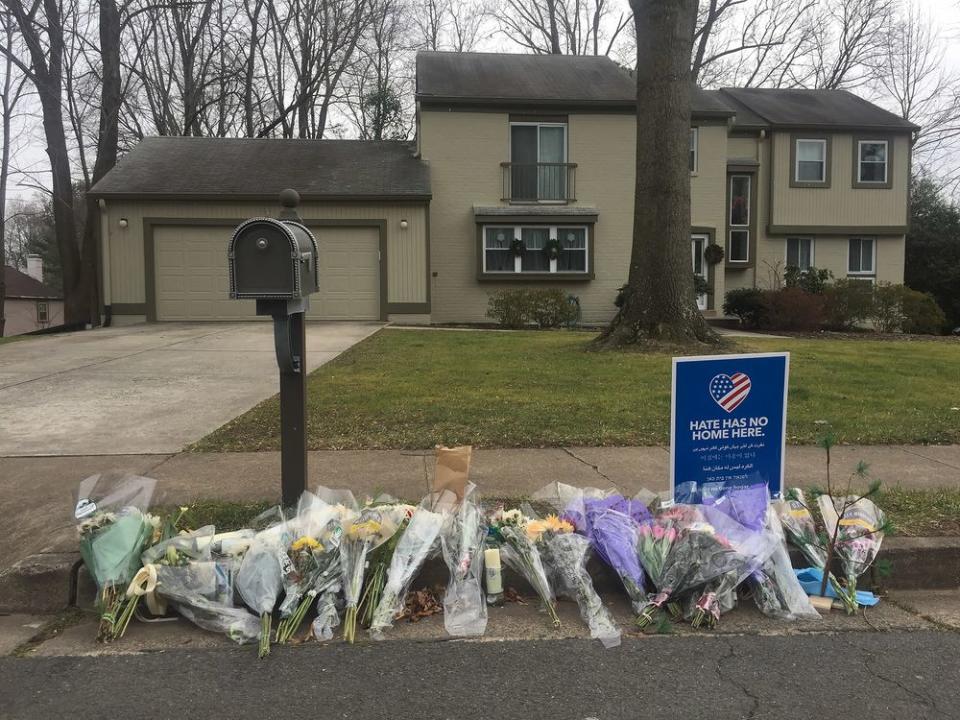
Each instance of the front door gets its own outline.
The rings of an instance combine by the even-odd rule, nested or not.
[[[701,277],[706,281],[707,277],[706,264],[704,258],[704,251],[709,239],[706,235],[691,235],[692,247],[692,268],[695,275]],[[702,311],[707,309],[707,297],[705,293],[697,295],[697,302],[698,308]]]

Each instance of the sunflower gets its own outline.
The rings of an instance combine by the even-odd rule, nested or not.
[[[555,515],[548,515],[544,522],[544,524],[547,530],[558,533],[571,533],[574,529],[571,523],[566,520],[562,519]]]
[[[361,522],[353,523],[350,527],[347,534],[352,539],[359,539],[364,540],[372,537],[380,533],[382,528],[381,523],[375,520],[368,520]]]
[[[291,548],[295,553],[306,549],[313,550],[323,550],[322,545],[315,538],[308,536],[303,536],[291,543]]]
[[[544,532],[548,529],[546,523],[540,520],[531,520],[526,524],[525,531],[529,539],[534,542],[538,542]]]

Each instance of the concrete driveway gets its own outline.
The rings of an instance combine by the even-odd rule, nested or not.
[[[0,345],[0,456],[16,456],[167,453],[178,451],[279,390],[271,322],[243,323],[157,323],[41,337]],[[307,330],[307,362],[312,371],[382,327],[373,323],[309,323]]]

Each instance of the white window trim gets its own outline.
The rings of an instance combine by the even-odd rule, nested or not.
[[[827,153],[827,141],[822,138],[796,138],[794,153],[795,157],[794,176],[794,182],[799,183],[826,183]],[[818,143],[823,149],[821,164],[821,177],[817,180],[812,180],[800,179],[799,175],[800,159],[800,152],[799,148],[801,143]]]
[[[851,277],[862,278],[873,278],[876,274],[876,264],[877,242],[875,237],[850,237],[847,242],[848,250],[847,275]],[[862,241],[867,240],[871,241],[871,270],[867,271],[862,270],[856,271],[850,270],[850,240],[857,240],[861,241],[861,249],[860,258],[862,267]]]
[[[689,173],[692,175],[697,175],[699,170],[699,127],[692,127],[691,130],[693,161],[693,166]]]
[[[50,323],[50,318],[49,303],[46,301],[37,301],[36,305],[37,319],[37,323]],[[42,319],[40,310],[41,306],[43,306],[46,317]]]
[[[590,244],[591,240],[588,226],[574,223],[555,225],[542,225],[532,223],[523,225],[488,224],[482,225],[482,270],[484,274],[508,276],[523,276],[544,275],[560,273],[564,275],[572,274],[588,276],[591,271],[590,264]],[[514,270],[488,270],[486,265],[487,239],[487,229],[509,229],[512,233],[512,238],[522,238],[522,228],[549,229],[549,241],[559,240],[558,228],[584,230],[584,242],[585,270],[558,270],[558,259],[550,259],[550,269],[546,271],[531,271],[523,272],[522,267],[522,256],[514,256]],[[509,245],[505,250],[510,251]],[[498,250],[500,248],[488,248]]]
[[[751,239],[750,234],[752,214],[752,203],[753,175],[740,173],[728,175],[728,211],[732,216],[733,182],[735,178],[746,178],[748,183],[746,198],[746,224],[734,224],[731,219],[727,236],[727,255],[729,263],[750,263],[750,247]],[[746,257],[742,259],[734,259],[732,252],[732,236],[733,232],[745,232],[747,236],[746,251]]]
[[[889,141],[885,140],[858,140],[857,149],[857,172],[859,184],[878,185],[884,185],[888,182],[889,168],[889,156],[890,152]],[[883,165],[884,173],[882,180],[864,180],[862,176],[862,167],[865,162],[875,165],[882,164],[871,161],[864,161],[862,158],[862,145],[869,144],[873,145],[882,144],[885,148]]]
[[[811,236],[792,236],[787,238],[784,249],[785,255],[785,267],[790,267],[789,262],[789,241],[792,240],[799,240],[797,241],[809,240],[810,244],[810,268],[816,267],[815,258],[815,238]],[[849,241],[848,243],[848,254],[849,252]],[[849,257],[848,259],[848,268],[849,266]],[[802,267],[801,271],[805,271]]]

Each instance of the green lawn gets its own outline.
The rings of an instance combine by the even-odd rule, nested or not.
[[[669,441],[670,357],[665,354],[590,352],[585,349],[593,334],[566,332],[478,332],[387,330],[376,334],[309,376],[309,444],[312,449],[429,448],[436,444],[470,443],[480,447],[535,447],[569,445],[662,445]],[[739,339],[737,351],[791,351],[788,440],[793,443],[813,443],[818,431],[817,420],[829,420],[842,443],[960,443],[960,398],[960,341],[877,341],[854,339]],[[197,450],[258,450],[279,448],[278,399],[273,397],[196,443]]]

